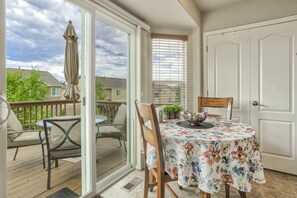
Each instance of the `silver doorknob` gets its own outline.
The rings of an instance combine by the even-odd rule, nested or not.
[[[258,106],[260,104],[256,101],[253,101],[252,104],[254,106]]]

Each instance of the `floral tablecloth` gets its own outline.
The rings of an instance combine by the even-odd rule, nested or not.
[[[198,183],[198,187],[202,190],[209,193],[217,193],[220,189],[220,184],[227,182],[231,186],[241,191],[248,192],[252,191],[250,181],[255,181],[259,183],[265,183],[265,179],[261,159],[261,154],[259,150],[259,145],[256,140],[255,135],[255,131],[249,126],[239,122],[216,118],[207,118],[206,122],[213,124],[214,128],[204,129],[192,129],[180,127],[176,125],[177,120],[161,122],[160,127],[163,145],[166,172],[173,178],[178,177],[178,181],[179,185],[186,187],[194,182]],[[149,169],[156,167],[155,148],[149,145],[147,149],[147,164]]]

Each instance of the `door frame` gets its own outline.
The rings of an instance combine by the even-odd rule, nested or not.
[[[130,34],[130,45],[129,58],[130,64],[129,75],[130,81],[127,87],[130,91],[129,98],[127,102],[129,111],[127,119],[130,122],[127,124],[130,133],[130,137],[127,137],[129,144],[127,145],[128,159],[131,162],[112,174],[107,178],[97,183],[96,178],[96,161],[95,142],[93,139],[91,134],[87,134],[85,142],[87,146],[85,151],[81,152],[93,157],[82,166],[87,176],[81,180],[86,187],[90,187],[87,193],[82,195],[82,197],[89,197],[104,190],[126,175],[136,167],[139,167],[139,159],[140,153],[137,153],[138,147],[137,124],[135,121],[137,117],[134,104],[134,99],[140,99],[141,87],[140,79],[139,78],[141,69],[140,64],[141,46],[140,48],[141,28],[147,31],[151,28],[146,24],[109,1],[95,1],[66,0],[81,7],[91,14],[90,19],[91,23],[86,25],[90,27],[83,33],[91,37],[82,41],[86,44],[86,49],[82,49],[89,55],[85,57],[84,64],[88,65],[85,72],[86,77],[85,84],[86,89],[85,91],[86,103],[82,111],[85,109],[87,115],[86,122],[89,131],[96,131],[94,122],[95,118],[95,94],[93,90],[95,90],[95,69],[96,59],[95,52],[96,48],[95,45],[96,37],[95,39],[96,18],[97,18],[129,34]]]
[[[6,95],[6,43],[6,1],[0,1],[0,54],[0,96],[4,97],[5,99]],[[7,197],[7,163],[7,152],[6,154],[7,146],[6,124],[3,124],[0,128],[0,157],[1,155],[0,164],[0,197]]]
[[[127,131],[130,131],[127,134],[127,164],[107,177],[100,181],[96,181],[96,185],[97,191],[101,192],[113,184],[115,180],[117,181],[128,173],[133,170],[136,164],[135,155],[132,151],[136,150],[134,147],[136,138],[134,138],[136,133],[135,127],[132,117],[132,110],[134,106],[133,103],[133,98],[136,98],[136,94],[135,87],[132,85],[137,84],[134,79],[135,77],[134,75],[136,68],[135,40],[137,33],[136,26],[127,21],[120,17],[116,16],[103,8],[99,6],[95,6],[96,13],[95,17],[95,21],[99,20],[117,29],[126,33],[128,37],[128,51],[127,55],[128,61],[127,60],[128,70],[128,74],[126,86],[127,90]],[[95,71],[93,74],[95,80]],[[95,87],[91,90],[95,90]]]

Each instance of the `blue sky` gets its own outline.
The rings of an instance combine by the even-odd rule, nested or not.
[[[52,0],[48,1],[38,0],[8,0],[7,5],[7,67],[12,68],[16,68],[20,66],[24,69],[29,69],[36,68],[40,70],[50,71],[58,80],[64,81],[64,75],[63,71],[65,42],[63,35],[69,20],[71,19],[79,38],[79,52],[81,47],[80,43],[81,33],[81,10],[77,7],[62,0]],[[114,28],[109,25],[97,20],[96,25],[96,75],[110,77],[127,78],[127,34]]]

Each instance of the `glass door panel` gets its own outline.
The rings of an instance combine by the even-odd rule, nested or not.
[[[127,156],[129,145],[128,139],[129,134],[127,118],[129,113],[127,106],[129,98],[129,63],[130,35],[127,33],[116,28],[109,24],[97,19],[96,22],[96,67],[95,71],[96,78],[95,82],[96,102],[96,114],[97,120],[96,143],[97,181],[100,181],[113,174],[118,171],[129,163]]]
[[[64,75],[64,58],[66,42],[63,35],[70,19],[78,37],[78,47],[79,61],[81,57],[82,17],[84,12],[77,6],[63,0],[49,1],[11,0],[6,2],[6,16],[7,76],[7,98],[11,105],[14,117],[8,124],[9,129],[7,157],[7,197],[45,197],[63,188],[67,188],[81,196],[81,180],[82,176],[81,167],[81,158],[73,156],[79,156],[79,150],[71,149],[65,153],[61,152],[54,158],[53,152],[48,152],[48,147],[52,151],[56,148],[77,147],[81,142],[81,121],[73,129],[67,130],[76,120],[56,121],[65,131],[69,132],[73,142],[66,138],[66,144],[62,146],[59,141],[55,146],[55,139],[64,139],[64,133],[53,124],[45,129],[43,120],[52,117],[65,120],[67,115],[72,117],[75,115],[83,120],[84,115],[80,116],[80,102],[74,104],[65,100],[63,95],[67,84]],[[53,157],[51,161],[50,188],[48,189],[48,153]],[[35,130],[30,133],[13,133],[17,131],[26,131]],[[27,141],[27,145],[20,142]],[[40,145],[40,136],[43,141]],[[45,158],[45,167],[42,165]],[[18,128],[12,128],[17,124]],[[43,140],[46,136],[48,141]],[[43,148],[45,153],[41,154]],[[53,160],[58,158],[64,159]],[[16,156],[17,147],[18,151]]]

